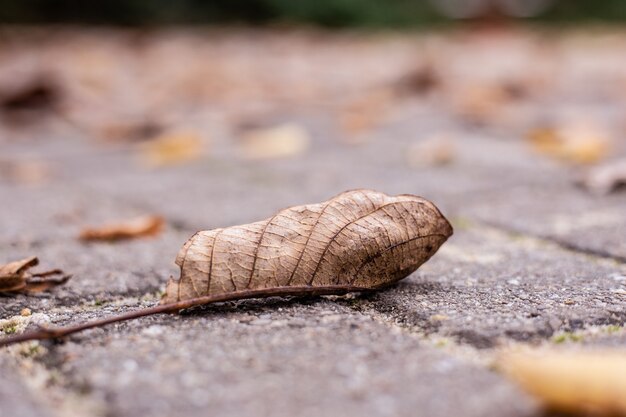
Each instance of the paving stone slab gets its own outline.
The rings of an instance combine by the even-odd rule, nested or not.
[[[448,166],[415,168],[408,165],[406,156],[407,150],[414,138],[395,137],[389,133],[360,147],[350,147],[319,138],[320,145],[313,144],[313,150],[305,155],[285,160],[245,161],[231,155],[194,161],[179,167],[150,170],[141,169],[131,164],[104,176],[85,178],[77,175],[75,180],[81,188],[89,188],[129,206],[160,213],[188,228],[211,228],[259,220],[272,214],[277,210],[288,206],[322,201],[348,189],[370,188],[394,194],[412,193],[424,196],[439,204],[444,211],[461,211],[466,206],[465,197],[488,191],[497,192],[521,183],[540,184],[546,178],[562,177],[566,174],[552,163],[535,164],[533,156],[514,158],[526,149],[517,142],[505,142],[470,136],[462,138],[458,161]],[[476,152],[483,147],[491,149],[489,153]],[[99,163],[94,155],[94,164]]]
[[[40,355],[28,358],[11,350],[0,351],[0,415],[22,416],[73,413],[108,416],[161,415],[247,415],[540,416],[537,406],[480,360],[501,345],[525,343],[623,347],[626,316],[625,194],[596,197],[574,187],[575,170],[533,153],[523,137],[530,128],[552,122],[557,126],[583,113],[601,126],[622,130],[616,52],[622,44],[585,45],[556,38],[545,45],[545,38],[512,33],[497,42],[441,34],[373,42],[326,35],[313,42],[283,35],[246,32],[217,36],[216,52],[231,64],[268,44],[281,53],[256,57],[261,69],[296,71],[287,78],[266,78],[288,98],[313,73],[325,93],[320,102],[270,103],[266,93],[230,103],[199,103],[171,100],[184,115],[176,122],[211,139],[206,156],[174,166],[149,169],[139,162],[140,146],[106,143],[57,120],[9,138],[1,125],[2,162],[44,161],[54,174],[40,184],[26,185],[0,177],[0,263],[37,254],[42,269],[59,267],[75,276],[67,285],[37,296],[0,297],[0,319],[15,315],[26,306],[40,319],[60,326],[154,304],[169,274],[178,274],[173,261],[181,245],[194,231],[260,220],[287,206],[322,201],[348,188],[371,188],[393,194],[414,193],[432,199],[455,224],[455,235],[416,274],[394,287],[370,296],[288,300],[276,299],[220,304],[173,316],[156,316],[77,334],[60,343],[42,342]],[[440,94],[393,100],[388,117],[361,137],[349,137],[339,128],[343,96],[386,87],[416,65],[411,54],[432,43],[450,64],[439,69],[448,80]],[[252,121],[236,107],[242,104],[258,112],[266,124],[295,122],[310,132],[311,146],[304,154],[284,159],[248,162],[237,153],[238,126]],[[81,228],[149,213],[164,215],[170,227],[158,238],[108,244],[82,244],[75,239]],[[467,120],[453,102],[455,88],[473,86],[488,93],[501,82],[518,80],[529,89],[527,98],[487,110],[480,125]],[[415,168],[407,157],[413,144],[442,135],[451,137],[457,153],[450,164]],[[18,371],[31,360],[48,371],[49,383],[34,390],[32,377]],[[546,66],[538,71],[554,88],[541,93],[525,71],[539,57]],[[91,413],[82,413],[76,403],[62,409],[49,393],[54,390],[90,404]],[[109,49],[103,44],[139,75],[144,61],[126,48]],[[78,49],[90,50],[107,38],[96,32],[90,42],[73,33]],[[181,56],[197,55],[196,45],[205,45],[205,35],[195,34]],[[148,97],[139,78],[137,89],[120,89],[141,103]],[[169,44],[170,34],[144,39],[149,49]],[[356,42],[360,56],[347,58],[345,50]],[[364,80],[354,76],[354,64],[364,63]],[[624,151],[624,141],[614,140],[613,157]],[[19,50],[26,55],[39,50],[32,43]],[[73,69],[70,61],[58,60],[59,69]],[[388,56],[399,58],[398,66],[388,65]],[[478,56],[489,65],[472,66]],[[116,119],[116,109],[109,108],[107,118]],[[239,77],[256,81],[245,70]],[[513,59],[501,60],[504,51]],[[238,87],[250,89],[256,82]]]
[[[90,396],[106,399],[107,414],[119,416],[149,415],[162,416],[174,415],[201,416],[210,411],[211,415],[266,416],[366,415],[377,416],[449,416],[461,412],[467,416],[522,416],[535,414],[537,406],[508,382],[492,372],[475,364],[454,358],[396,327],[386,325],[331,301],[315,301],[294,304],[281,301],[269,307],[263,303],[248,302],[229,311],[214,308],[183,316],[153,317],[75,336],[66,343],[52,347],[51,356],[60,359],[55,365],[69,381],[69,388],[78,386]]]
[[[548,339],[559,331],[573,331],[596,325],[610,325],[623,326],[626,322],[626,265],[617,262],[565,250],[552,243],[479,226],[457,227],[454,235],[429,262],[395,288],[375,294],[368,301],[355,303],[355,308],[375,311],[392,320],[424,333],[451,337],[479,348],[491,348],[506,340],[533,341]]]
[[[547,184],[530,186],[520,185],[506,189],[485,192],[475,198],[469,198],[463,209],[463,215],[503,228],[554,240],[572,248],[626,261],[626,192],[607,196],[595,196],[575,187],[572,180],[568,183],[551,185]]]
[[[22,379],[13,360],[4,354],[0,354],[0,385],[0,415],[9,417],[51,417],[55,415],[49,408],[47,404],[38,397],[37,393],[30,389]]]
[[[52,243],[31,246],[25,245],[6,247],[2,250],[0,261],[7,262],[33,255],[39,256],[41,262],[37,270],[60,268],[73,276],[67,284],[35,295],[0,296],[0,318],[18,313],[22,308],[27,307],[34,311],[40,311],[59,306],[73,306],[85,303],[101,302],[121,297],[150,295],[163,289],[169,276],[178,274],[178,268],[174,262],[178,251],[193,232],[179,231],[170,228],[156,237],[110,243],[104,242],[83,243],[74,238],[70,239],[60,239]]]
[[[0,193],[3,203],[0,209],[0,247],[13,246],[43,245],[49,243],[57,243],[63,240],[76,239],[83,227],[100,225],[127,219],[146,214],[145,210],[126,205],[122,201],[113,199],[87,186],[83,187],[74,183],[51,182],[39,185],[28,186],[18,185],[0,185]]]

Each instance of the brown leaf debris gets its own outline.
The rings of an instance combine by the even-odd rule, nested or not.
[[[80,239],[86,241],[116,241],[135,238],[158,235],[163,229],[165,222],[162,217],[154,215],[149,215],[136,218],[126,221],[105,225],[98,227],[88,227],[82,230],[79,236]]]
[[[49,76],[44,74],[40,74],[31,79],[22,80],[22,82],[16,81],[10,89],[4,88],[0,93],[0,114],[8,121],[19,124],[26,123],[31,123],[40,117],[56,111],[61,100],[61,89],[57,83]]]
[[[266,220],[244,225],[195,233],[179,252],[176,262],[182,270],[179,280],[170,279],[162,305],[200,297],[232,293],[291,288],[351,288],[374,289],[391,284],[409,275],[432,256],[452,233],[452,226],[432,203],[420,197],[409,195],[390,196],[370,190],[356,190],[343,193],[325,202],[288,208]]]
[[[407,96],[428,94],[441,86],[442,82],[441,78],[439,74],[432,65],[426,65],[415,68],[396,81],[394,86],[399,96]]]
[[[61,285],[67,282],[71,277],[71,275],[65,275],[62,271],[58,269],[34,274],[29,272],[29,269],[39,264],[38,257],[30,257],[21,260],[8,263],[0,266],[0,293],[16,293],[20,292],[27,293],[33,293],[45,291],[55,286]]]

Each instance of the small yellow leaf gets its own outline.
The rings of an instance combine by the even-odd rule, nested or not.
[[[184,163],[200,157],[203,151],[203,142],[201,138],[197,133],[188,131],[167,133],[142,145],[142,152],[141,156],[144,163],[149,166],[154,167],[174,165]]]
[[[539,350],[511,352],[502,354],[498,361],[498,368],[543,402],[547,408],[568,413],[583,414],[615,415],[626,416],[626,350],[584,351],[572,351],[537,349]]]
[[[602,159],[608,154],[610,147],[610,142],[606,134],[599,129],[589,126],[577,126],[573,125],[554,128],[549,127],[536,129],[529,133],[528,138],[535,151],[556,158],[570,162],[584,164],[595,163]]]
[[[310,140],[307,130],[296,124],[285,124],[270,128],[251,130],[243,134],[239,149],[241,153],[245,158],[252,159],[258,159],[279,158],[288,157],[300,154],[306,151],[309,146]]]

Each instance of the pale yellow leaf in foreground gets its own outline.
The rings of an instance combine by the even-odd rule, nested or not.
[[[626,350],[582,351],[535,350],[531,351],[508,352],[501,355],[498,361],[498,368],[543,402],[547,408],[570,413],[626,416]]]
[[[243,134],[239,149],[242,156],[251,159],[264,159],[290,157],[304,153],[308,149],[310,142],[310,138],[308,132],[302,127],[296,124],[289,123],[269,128],[251,130]]]

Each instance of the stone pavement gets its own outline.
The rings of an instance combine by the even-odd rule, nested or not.
[[[625,33],[570,34],[506,32],[497,40],[484,35],[450,33],[375,37],[351,34],[315,34],[229,33],[207,33],[144,35],[149,50],[142,59],[164,58],[213,38],[224,67],[239,69],[247,52],[265,48],[274,54],[258,55],[258,80],[250,68],[232,76],[248,90],[282,77],[271,70],[286,68],[279,97],[247,97],[192,105],[171,99],[178,125],[204,132],[211,138],[205,156],[173,166],[148,168],[136,161],[141,151],[135,143],[107,141],[55,119],[36,126],[2,126],[0,168],[0,263],[35,255],[42,261],[41,269],[58,267],[75,276],[67,285],[33,296],[0,297],[0,319],[11,319],[27,306],[34,314],[13,322],[68,324],[155,304],[168,277],[177,273],[173,261],[180,246],[197,230],[259,220],[286,206],[320,201],[350,188],[371,188],[389,193],[415,193],[431,199],[454,224],[455,234],[426,265],[393,288],[366,296],[252,300],[197,308],[180,315],[154,316],[80,333],[61,342],[32,343],[0,349],[0,416],[9,416],[316,416],[323,415],[352,416],[540,416],[540,406],[489,366],[495,352],[510,345],[587,344],[593,346],[624,346],[626,314],[626,192],[599,197],[575,186],[578,168],[533,152],[523,133],[544,119],[561,123],[585,115],[612,133],[612,157],[624,156],[623,122],[626,94],[606,86],[613,81],[626,84],[625,57],[615,52],[626,42]],[[466,79],[431,95],[396,100],[387,119],[368,129],[356,144],[342,140],[349,135],[336,127],[337,89],[354,95],[390,82],[424,58],[419,52],[428,52],[429,64]],[[448,94],[466,84],[515,80],[538,61],[561,76],[548,77],[550,89],[533,93],[521,103],[496,103],[479,125],[461,115]],[[296,123],[310,132],[311,148],[289,158],[247,161],[237,152],[237,129],[229,126],[231,118]],[[15,61],[33,60],[63,75],[70,64],[42,59],[43,52],[69,54],[64,47],[88,55],[98,45],[95,61],[127,47],[124,32],[104,42],[98,33],[72,34],[69,45],[53,40],[43,46],[30,38],[13,40]],[[165,216],[168,228],[157,237],[113,243],[82,243],[76,238],[82,227],[153,213]],[[442,133],[452,136],[455,157],[446,165],[414,166],[406,161],[411,147]],[[88,75],[120,87],[106,92],[122,106],[130,106],[124,93],[141,102],[143,92],[105,72]],[[34,182],[13,174],[11,166],[30,161],[45,163],[51,174]],[[315,74],[319,76],[315,99],[288,94]],[[142,74],[143,67],[127,53],[119,59],[129,65],[116,73]],[[252,107],[250,115],[236,105]],[[479,56],[485,64],[471,65]]]

